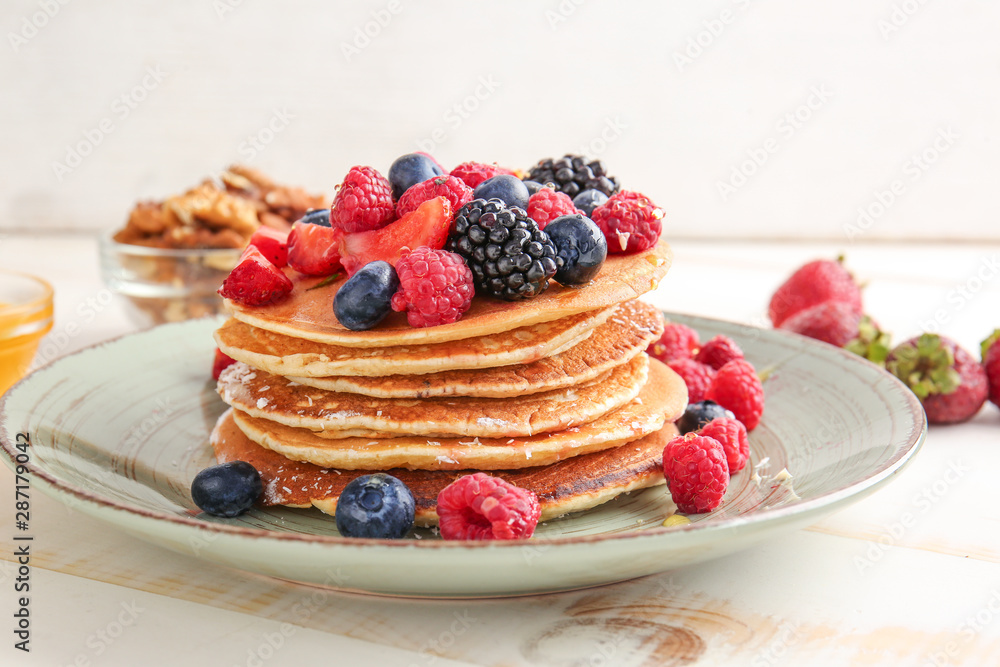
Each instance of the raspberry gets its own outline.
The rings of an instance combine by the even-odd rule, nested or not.
[[[860,289],[849,272],[842,266],[842,257],[836,261],[820,260],[810,262],[802,266],[776,290],[769,304],[769,316],[774,327],[779,327],[788,318],[802,310],[831,300],[850,304],[858,313],[862,313],[862,302]]]
[[[862,317],[861,312],[857,310],[855,305],[847,302],[829,300],[819,304],[803,309],[784,320],[777,328],[793,332],[840,347],[859,337],[859,327]]]
[[[699,431],[700,435],[712,438],[720,442],[725,450],[730,475],[734,474],[744,468],[749,457],[749,445],[747,432],[742,422],[735,419],[725,418],[717,418],[707,424]]]
[[[437,498],[437,512],[439,516],[439,527],[442,538],[463,540],[524,539],[531,538],[541,513],[539,502],[535,493],[515,486],[504,480],[481,472],[461,477],[441,490]]]
[[[395,210],[390,182],[373,168],[365,166],[354,166],[349,171],[338,191],[331,207],[330,221],[332,226],[347,232],[367,231],[383,227],[395,219]]]
[[[753,366],[742,358],[728,362],[718,371],[706,395],[706,399],[713,400],[733,413],[738,420],[742,422],[748,431],[752,431],[758,424],[764,408],[764,394],[762,384]]]
[[[572,199],[565,194],[548,187],[545,187],[529,197],[527,212],[528,216],[536,222],[539,229],[544,229],[549,222],[563,215],[570,215],[580,213],[573,203]]]
[[[676,359],[668,363],[669,367],[677,373],[684,381],[687,387],[689,404],[703,400],[708,389],[716,374],[714,369],[693,359]]]
[[[472,189],[465,184],[461,179],[453,176],[435,176],[413,186],[406,190],[397,203],[396,208],[397,215],[401,217],[417,209],[421,203],[438,196],[444,196],[449,200],[453,211],[460,209],[463,205],[472,200]]]
[[[908,386],[921,401],[929,423],[934,424],[957,423],[966,421],[975,415],[986,401],[989,393],[989,384],[987,374],[977,359],[951,340],[938,334],[925,334],[902,343],[891,352],[885,367]]]
[[[671,496],[679,511],[686,513],[708,512],[719,506],[728,487],[730,477],[726,454],[723,445],[713,438],[695,434],[674,437],[666,446],[663,453],[663,471],[671,492]]]
[[[462,180],[467,186],[473,189],[479,185],[484,181],[501,174],[514,175],[513,171],[494,165],[490,165],[474,162],[465,162],[460,164],[451,170],[450,175],[455,176]]]
[[[693,357],[700,345],[699,338],[697,332],[683,324],[667,322],[661,337],[647,348],[647,353],[659,360],[668,363],[677,359],[688,359]]]
[[[213,379],[218,380],[223,370],[224,370],[236,361],[224,353],[218,348],[216,348],[213,366],[212,375]]]
[[[661,234],[663,211],[655,206],[648,198],[638,192],[622,191],[610,197],[608,201],[594,209],[592,219],[603,231],[607,240],[609,253],[633,253],[645,250],[655,245]]]
[[[1000,329],[996,329],[982,344],[982,353],[983,367],[987,375],[989,388],[989,400],[1000,408],[1000,344],[996,344],[1000,337]]]
[[[408,253],[404,251],[396,266],[401,288],[392,296],[391,305],[394,311],[406,312],[409,324],[414,327],[425,327],[451,323],[460,319],[470,306],[474,293],[472,272],[459,255],[422,246]]]
[[[744,354],[740,347],[731,339],[723,335],[717,335],[702,346],[695,357],[695,360],[709,366],[716,371],[727,363],[735,359],[744,359]]]
[[[240,261],[223,282],[218,292],[223,297],[247,306],[258,306],[273,303],[282,299],[292,291],[294,285],[287,276],[264,256],[256,246],[248,246],[242,255]]]

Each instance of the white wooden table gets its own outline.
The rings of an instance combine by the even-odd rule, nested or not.
[[[1000,466],[1000,411],[990,405],[967,425],[932,428],[922,452],[904,473],[883,490],[813,526],[725,558],[626,583],[572,593],[491,601],[423,601],[370,597],[322,591],[207,564],[141,542],[37,494],[33,495],[32,652],[28,657],[12,648],[15,566],[12,541],[0,554],[4,628],[1,665],[497,665],[995,665],[1000,664],[1000,508],[996,489]],[[666,309],[763,325],[768,296],[790,271],[807,260],[847,252],[849,266],[866,282],[867,309],[900,340],[934,324],[972,350],[1000,321],[1000,246],[866,245],[675,243],[676,267],[651,300]],[[46,276],[57,288],[57,322],[51,337],[61,354],[133,330],[117,300],[102,307],[95,240],[87,236],[9,237],[0,240],[0,265]],[[3,526],[13,526],[13,475],[0,466],[7,501],[0,502]],[[907,511],[916,517],[908,528],[900,524]]]

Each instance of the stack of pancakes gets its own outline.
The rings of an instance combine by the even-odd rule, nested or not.
[[[353,478],[380,470],[402,479],[415,495],[417,524],[435,524],[437,492],[460,476],[483,471],[537,493],[544,519],[593,507],[622,493],[662,483],[660,456],[688,399],[684,383],[669,368],[646,355],[644,349],[663,332],[660,311],[635,298],[656,287],[670,266],[670,248],[664,243],[640,254],[609,257],[595,280],[584,288],[565,288],[553,283],[545,293],[529,301],[507,302],[477,297],[464,317],[453,324],[424,328],[410,328],[402,314],[394,313],[372,330],[357,332],[342,327],[333,315],[332,300],[342,281],[329,284],[288,271],[296,288],[279,304],[255,308],[227,302],[233,317],[215,332],[220,350],[238,361],[221,374],[217,391],[231,408],[220,419],[211,438],[218,461],[247,460],[260,471],[265,486],[264,505],[313,506],[332,515],[341,490]]]

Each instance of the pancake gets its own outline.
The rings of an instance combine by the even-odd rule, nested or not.
[[[631,401],[647,381],[648,357],[642,353],[626,363],[611,370],[606,378],[572,387],[505,399],[458,397],[419,399],[384,399],[304,387],[286,378],[254,370],[241,362],[230,365],[220,377],[216,388],[226,403],[246,414],[289,426],[319,431],[361,430],[406,435],[508,438],[555,431],[589,422]]]
[[[630,491],[662,484],[661,456],[664,446],[677,432],[672,423],[662,429],[624,446],[571,458],[552,465],[489,473],[537,494],[541,507],[541,520],[548,520],[568,513],[589,509]],[[346,484],[365,472],[336,470],[290,460],[249,440],[236,425],[230,409],[219,420],[211,436],[211,443],[219,463],[236,460],[249,461],[260,473],[265,486],[261,504],[265,506],[316,507],[330,515],[334,515],[337,500]],[[445,471],[417,471],[391,469],[385,471],[404,482],[413,493],[416,503],[416,524],[433,525],[437,523],[436,498],[441,489],[463,475],[472,474],[475,470]]]
[[[637,299],[619,306],[609,319],[594,330],[593,334],[564,352],[529,363],[470,370],[458,370],[420,375],[394,375],[379,377],[349,376],[312,377],[296,376],[288,378],[300,384],[327,390],[359,394],[381,398],[427,398],[447,396],[469,396],[499,398],[524,395],[573,386],[599,378],[614,367],[627,362],[643,351],[662,334],[664,323],[662,313],[655,307]]]
[[[415,375],[462,369],[473,369],[527,363],[557,354],[570,348],[586,338],[613,314],[614,308],[579,313],[556,321],[534,324],[495,334],[449,342],[424,344],[417,339],[406,346],[361,348],[318,343],[275,333],[232,319],[223,324],[215,333],[215,340],[224,353],[237,360],[276,375],[318,377],[337,375],[383,376],[400,374]],[[425,332],[441,327],[430,327],[411,331]]]
[[[389,439],[342,438],[332,439],[323,437],[324,433],[288,426],[235,411],[234,421],[250,440],[295,461],[303,461],[326,467],[372,470],[399,468],[431,470],[479,469],[484,470],[515,469],[549,464],[563,459],[619,446],[648,435],[680,416],[687,403],[687,392],[683,380],[665,365],[650,358],[648,380],[637,397],[617,410],[608,413],[589,423],[559,431],[524,437],[502,438],[401,436]]]
[[[528,301],[510,302],[483,297],[474,298],[470,309],[458,322],[427,328],[410,328],[403,313],[392,313],[373,330],[356,332],[344,328],[332,314],[332,302],[337,291],[346,281],[346,277],[320,289],[310,289],[323,279],[303,276],[290,269],[285,270],[295,286],[290,295],[279,303],[260,307],[246,306],[227,300],[226,306],[236,319],[264,330],[330,345],[367,348],[440,343],[493,334],[542,322],[549,322],[580,313],[606,308],[635,298],[655,288],[666,274],[672,261],[672,251],[664,240],[643,253],[609,256],[593,281],[583,288],[562,287],[553,281],[544,293]],[[324,375],[335,375],[340,371],[330,371]]]

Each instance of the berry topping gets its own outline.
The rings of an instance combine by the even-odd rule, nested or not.
[[[660,338],[649,346],[645,352],[664,363],[668,363],[675,360],[692,358],[700,346],[699,337],[696,331],[685,325],[678,323],[666,322],[663,333]]]
[[[537,496],[532,492],[515,486],[502,479],[481,473],[461,477],[441,490],[437,499],[437,510],[441,537],[445,539],[464,540],[505,540],[530,538],[537,524],[541,511]]]
[[[343,265],[350,275],[371,261],[382,260],[395,266],[404,248],[416,248],[423,245],[437,250],[444,246],[451,225],[452,211],[449,201],[444,197],[435,197],[419,205],[417,209],[409,213],[393,223],[381,229],[351,234],[344,237],[341,248]]]
[[[562,261],[553,278],[562,285],[584,285],[591,281],[599,272],[607,256],[607,247],[605,237],[599,228],[588,218],[580,214],[574,214],[558,217],[549,224],[545,231],[555,246],[557,255]]]
[[[450,175],[433,177],[409,188],[398,201],[396,209],[399,216],[401,217],[417,209],[421,203],[438,196],[445,196],[451,204],[452,210],[456,211],[472,199],[472,189],[459,178]]]
[[[265,226],[260,226],[249,239],[248,245],[255,246],[271,263],[280,268],[287,265],[288,246],[287,241],[289,232],[284,232]]]
[[[243,252],[240,262],[233,269],[224,281],[218,292],[222,296],[245,306],[258,306],[275,302],[283,298],[292,291],[293,283],[281,270],[273,264],[254,246],[250,246]]]
[[[533,180],[545,185],[551,183],[559,191],[573,198],[582,191],[588,189],[598,190],[609,197],[620,189],[615,177],[608,176],[603,163],[599,160],[587,162],[583,156],[575,155],[567,155],[557,160],[545,159],[540,161],[530,170],[526,180]]]
[[[749,457],[749,442],[746,429],[740,420],[726,418],[718,418],[711,421],[700,430],[698,434],[717,440],[723,446],[726,456],[730,475],[734,474],[744,468]]]
[[[695,403],[703,400],[711,383],[717,372],[711,367],[689,358],[680,358],[669,362],[668,366],[683,379],[687,388],[689,403]]]
[[[989,388],[989,400],[1000,408],[1000,344],[996,344],[1000,337],[1000,329],[996,329],[988,338],[981,343],[983,367],[987,376]]]
[[[532,298],[543,292],[548,286],[549,279],[556,273],[558,266],[555,247],[545,232],[540,230],[521,208],[508,209],[499,199],[475,199],[464,206],[455,217],[447,248],[465,259],[474,276],[477,293],[507,300],[515,300]]]
[[[978,412],[987,398],[989,392],[987,375],[979,361],[950,339],[934,334],[924,334],[898,345],[890,354],[885,367],[912,390],[920,400],[926,413],[928,422],[932,424],[957,423],[968,420]]]
[[[298,221],[304,224],[308,224],[317,225],[325,227],[331,227],[330,212],[331,214],[330,208],[325,208],[321,209],[314,209],[306,212]]]
[[[591,216],[595,208],[607,202],[609,197],[601,191],[592,189],[588,189],[582,191],[573,198],[573,204],[587,216]]]
[[[447,174],[448,172],[438,160],[428,153],[423,151],[417,151],[415,154],[423,156],[430,160],[438,169],[440,169],[442,174]]]
[[[545,187],[542,184],[532,180],[524,180],[523,182],[527,188],[529,193],[529,197],[535,194]]]
[[[681,434],[685,434],[698,430],[713,420],[720,418],[734,418],[733,413],[710,399],[689,403],[681,417],[677,420],[676,425]]]
[[[610,197],[608,201],[594,209],[592,219],[602,230],[607,238],[610,253],[632,253],[642,251],[654,246],[660,237],[662,226],[663,211],[657,207],[646,197],[638,192],[622,191]]]
[[[305,275],[316,276],[325,276],[333,274],[341,268],[340,257],[340,243],[345,233],[339,229],[312,222],[307,222],[308,215],[294,223],[288,237],[288,265]]]
[[[709,366],[714,370],[718,370],[727,363],[735,359],[744,359],[744,354],[740,347],[731,339],[723,335],[717,335],[703,345],[695,357],[695,360]]]
[[[223,370],[224,370],[236,361],[224,353],[218,348],[216,348],[213,364],[212,375],[213,379],[218,380]]]
[[[193,480],[190,488],[192,500],[201,510],[211,515],[225,517],[234,517],[249,509],[264,491],[259,473],[251,464],[244,461],[231,461],[202,469]]]
[[[842,347],[859,336],[859,328],[862,317],[861,313],[854,304],[841,301],[828,300],[801,310],[785,319],[777,328],[793,332],[840,347]]]
[[[391,311],[391,300],[399,286],[399,280],[395,269],[386,262],[380,260],[371,262],[358,271],[340,287],[334,299],[333,308],[338,321],[348,329],[356,331],[371,329],[385,318]]]
[[[501,174],[513,174],[510,170],[498,166],[474,162],[465,162],[460,164],[451,170],[450,174],[459,178],[470,188],[475,188],[484,181]]]
[[[330,211],[330,222],[333,226],[348,232],[366,231],[380,228],[390,223],[396,217],[391,188],[388,180],[372,167],[362,166],[354,166],[350,170],[338,190]]]
[[[517,207],[526,211],[529,204],[529,194],[526,186],[515,175],[501,174],[484,181],[475,188],[473,195],[475,199],[500,199],[510,208]]]
[[[393,199],[397,200],[404,194],[406,190],[415,185],[435,176],[443,175],[445,172],[434,159],[423,153],[412,153],[401,156],[394,161],[390,167],[388,177],[391,187]]]
[[[682,513],[699,513],[712,511],[719,506],[728,487],[730,475],[724,446],[713,438],[694,434],[674,437],[664,448],[663,459],[663,470],[674,502]]]
[[[338,531],[345,537],[355,537],[389,539],[399,539],[405,536],[413,526],[415,514],[415,500],[409,488],[397,478],[382,472],[357,477],[346,485],[338,499],[335,511],[335,518]]]
[[[737,359],[727,363],[718,370],[705,398],[715,401],[734,414],[735,418],[741,421],[748,431],[752,431],[758,424],[764,408],[764,393],[762,384],[753,366],[744,359]]]
[[[862,301],[860,289],[849,272],[843,266],[841,257],[837,261],[819,260],[807,263],[792,274],[775,292],[769,304],[769,316],[774,327],[779,327],[788,318],[804,309],[830,300],[849,303],[858,313],[862,313]]]
[[[414,327],[434,326],[458,321],[469,308],[474,294],[472,273],[461,257],[451,252],[423,247],[419,247],[411,252],[404,253],[395,265],[398,273],[399,288],[391,298],[391,306],[394,311],[406,312],[409,324]]]
[[[526,212],[531,219],[535,221],[539,228],[544,230],[549,222],[561,216],[576,214],[580,213],[573,204],[572,200],[566,195],[547,187],[529,196]]]

